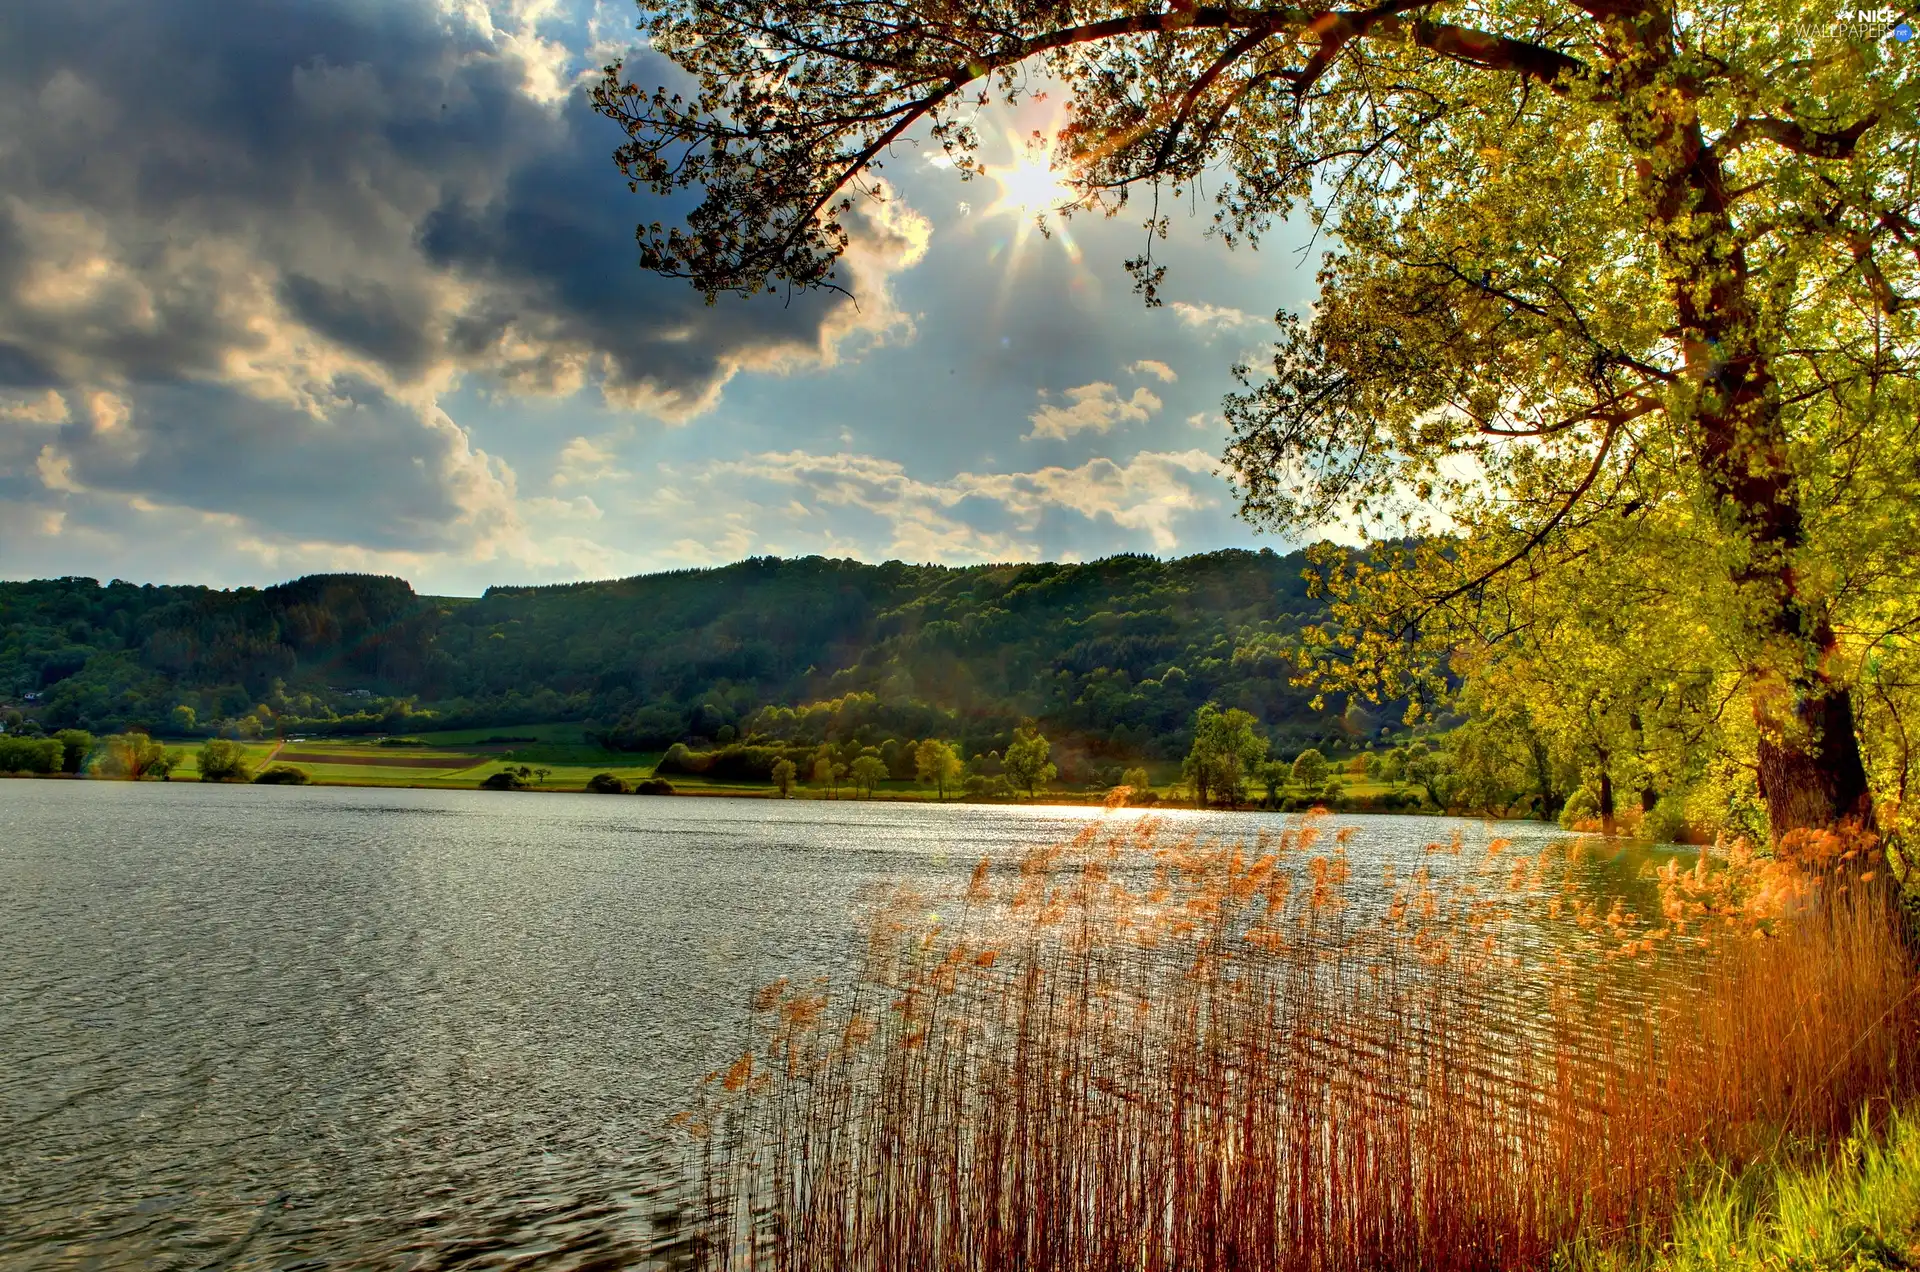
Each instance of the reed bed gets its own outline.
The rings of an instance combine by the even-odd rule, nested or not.
[[[1356,882],[1345,833],[1311,817],[1283,834],[1236,845],[1173,838],[1153,819],[1100,825],[998,870],[984,860],[953,896],[894,895],[865,925],[866,966],[853,984],[775,982],[755,998],[753,1044],[714,1076],[682,1120],[697,1198],[675,1259],[711,1269],[841,1270],[1476,1269],[1545,1267],[1563,1244],[1661,1231],[1689,1174],[1707,1160],[1739,1165],[1816,1136],[1844,1136],[1862,1113],[1909,1095],[1917,1072],[1915,975],[1891,911],[1857,872],[1822,886],[1816,870],[1745,857],[1659,873],[1644,911],[1587,894],[1562,850],[1515,858],[1506,842],[1433,844],[1429,868]]]

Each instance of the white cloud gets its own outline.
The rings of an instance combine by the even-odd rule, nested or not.
[[[557,489],[570,485],[581,485],[628,477],[630,473],[616,467],[616,456],[612,450],[584,436],[575,436],[561,449],[551,485]]]
[[[1120,422],[1144,422],[1164,405],[1156,395],[1144,387],[1137,388],[1130,398],[1122,399],[1114,385],[1106,382],[1095,382],[1065,390],[1069,405],[1044,404],[1029,417],[1034,427],[1027,440],[1041,438],[1064,439],[1080,431],[1108,432]]]
[[[1204,451],[1139,452],[1124,464],[1100,457],[1074,467],[1052,466],[1032,471],[1000,474],[959,473],[947,480],[927,481],[910,476],[899,462],[858,454],[817,455],[801,451],[767,453],[711,466],[703,476],[732,490],[751,480],[804,488],[805,498],[789,501],[789,506],[854,508],[876,515],[888,524],[891,539],[884,551],[910,560],[1036,560],[1042,549],[1033,537],[1049,514],[1064,512],[1146,534],[1155,551],[1171,551],[1179,547],[1175,518],[1216,505],[1219,497],[1194,479],[1212,474],[1215,460]],[[1009,530],[983,528],[963,504],[995,504],[997,517],[1012,523]],[[749,548],[737,540],[728,545],[738,556]]]
[[[56,425],[67,422],[70,414],[68,404],[59,392],[49,389],[35,396],[22,392],[0,392],[0,419],[34,425]]]
[[[1219,330],[1256,324],[1260,320],[1236,308],[1203,303],[1198,304],[1176,301],[1169,306],[1184,325],[1196,329]]]
[[[1175,383],[1178,378],[1177,374],[1166,362],[1150,359],[1142,359],[1129,364],[1128,370],[1138,375],[1153,375],[1165,383]]]
[[[1203,450],[1176,452],[1140,452],[1124,465],[1099,457],[1073,468],[1051,467],[1027,473],[985,476],[961,474],[954,482],[968,484],[973,495],[997,500],[1028,525],[1036,524],[1041,515],[1053,507],[1073,511],[1093,521],[1105,517],[1120,527],[1147,532],[1156,551],[1172,551],[1179,546],[1173,523],[1175,516],[1213,505],[1217,500],[1194,487],[1191,476],[1212,473],[1215,460]]]

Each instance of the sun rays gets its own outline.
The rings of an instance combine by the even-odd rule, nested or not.
[[[1069,174],[1053,166],[1053,137],[1049,134],[1026,140],[1011,130],[1006,133],[1009,162],[984,164],[984,173],[998,188],[998,197],[979,213],[982,228],[999,217],[1011,220],[1011,227],[995,227],[986,260],[1000,271],[999,311],[1003,311],[1010,297],[1013,278],[1020,273],[1029,245],[1036,237],[1060,245],[1071,267],[1071,284],[1076,287],[1090,286],[1094,281],[1084,266],[1081,249],[1068,229],[1067,213],[1084,205],[1070,183]]]

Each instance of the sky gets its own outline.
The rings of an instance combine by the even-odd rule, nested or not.
[[[856,216],[847,273],[855,297],[705,298],[637,267],[634,225],[683,215],[688,204],[631,192],[610,158],[623,135],[586,105],[598,67],[619,56],[644,87],[670,75],[637,41],[629,0],[28,0],[0,7],[0,578],[65,575],[240,587],[333,569],[397,574],[436,595],[808,554],[948,563],[1085,559],[1125,551],[1171,555],[1274,543],[1239,521],[1219,461],[1233,363],[1264,358],[1274,311],[1309,307],[1316,259],[1303,233],[1283,226],[1255,253],[1205,236],[1206,207],[1173,216],[1162,308],[1145,308],[1120,263],[1143,246],[1139,214],[1077,217],[1048,237],[1030,228],[1047,181],[1011,137],[1057,123],[1057,101],[983,114],[992,177],[962,182],[931,147],[899,146],[885,169],[894,197]]]

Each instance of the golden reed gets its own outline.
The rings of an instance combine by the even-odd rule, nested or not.
[[[1739,1165],[1815,1136],[1845,1134],[1862,1111],[1912,1092],[1920,1042],[1914,968],[1871,876],[1817,886],[1813,869],[1744,855],[1659,872],[1656,914],[1595,897],[1568,864],[1580,846],[1517,857],[1508,842],[1432,844],[1433,866],[1363,889],[1353,880],[1346,839],[1313,816],[1282,834],[1231,846],[1170,838],[1158,820],[1114,821],[997,871],[982,860],[962,895],[896,895],[868,922],[866,968],[854,987],[773,983],[756,996],[754,1045],[712,1078],[680,1125],[692,1155],[697,1215],[674,1260],[714,1269],[841,1270],[1423,1270],[1544,1268],[1562,1242],[1658,1233],[1687,1175],[1708,1159]],[[1858,850],[1834,839],[1800,853],[1801,860]]]

